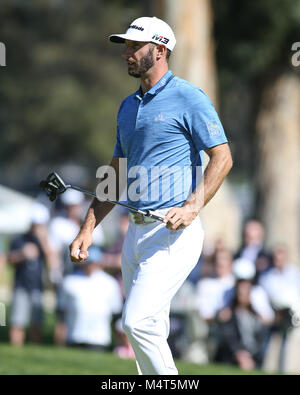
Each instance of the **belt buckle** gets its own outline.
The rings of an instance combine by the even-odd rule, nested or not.
[[[137,212],[136,218],[136,222],[134,223],[142,225],[145,224],[145,220],[143,215],[138,213]]]
[[[132,217],[134,223],[142,225],[143,224],[145,224],[144,216],[142,214],[138,213],[131,213]]]

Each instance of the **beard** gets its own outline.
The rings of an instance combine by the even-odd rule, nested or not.
[[[128,65],[128,74],[133,77],[138,78],[142,77],[150,68],[154,66],[155,62],[153,56],[153,54],[154,48],[149,48],[148,52],[138,63],[134,63],[130,65]]]

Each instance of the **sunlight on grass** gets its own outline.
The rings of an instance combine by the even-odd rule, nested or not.
[[[19,374],[19,375],[36,374],[52,374],[57,375],[61,374],[72,375],[133,375],[137,374],[135,362],[131,360],[123,360],[110,353],[62,348],[51,346],[35,346],[27,345],[22,348],[18,348],[5,344],[0,344],[0,352],[1,356],[0,367],[0,375]],[[208,375],[222,374],[226,375],[245,374],[264,374],[260,371],[244,372],[237,368],[223,365],[198,365],[177,361],[177,366],[180,374],[189,375],[199,375],[203,374]]]

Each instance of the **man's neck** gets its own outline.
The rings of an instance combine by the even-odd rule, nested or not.
[[[141,77],[141,86],[143,94],[144,94],[157,84],[157,83],[168,71],[168,67],[167,65],[163,67],[162,67],[157,70],[152,70],[150,73],[146,73],[145,75]]]

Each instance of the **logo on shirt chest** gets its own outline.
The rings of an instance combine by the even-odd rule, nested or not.
[[[162,113],[161,113],[155,117],[154,120],[154,121],[158,122],[162,122],[166,121],[166,119]]]

